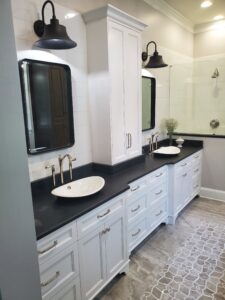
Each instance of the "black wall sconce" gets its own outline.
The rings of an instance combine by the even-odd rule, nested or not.
[[[68,49],[73,48],[77,46],[77,43],[70,39],[67,33],[66,28],[65,26],[59,24],[59,20],[56,18],[55,13],[55,9],[54,5],[52,1],[48,0],[49,1],[45,1],[42,7],[42,20],[38,20],[34,22],[34,30],[36,34],[41,38],[33,44],[35,45],[33,46],[37,47],[49,49]],[[52,17],[50,20],[50,24],[45,24],[45,22],[44,11],[47,4],[50,4],[52,8]]]
[[[145,62],[148,58],[148,48],[150,44],[154,44],[155,48],[155,50],[152,56],[150,56],[150,58],[148,62],[144,67],[147,68],[160,68],[168,66],[168,65],[164,63],[162,56],[157,52],[157,46],[155,42],[153,41],[152,41],[148,43],[146,47],[146,52],[142,52],[142,61]]]

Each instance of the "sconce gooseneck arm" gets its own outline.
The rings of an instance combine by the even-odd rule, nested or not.
[[[146,47],[146,51],[148,55],[148,48],[150,44],[154,44],[155,48],[155,52],[157,52],[157,46],[155,42],[154,41],[150,41],[147,45]]]
[[[52,14],[53,14],[52,18],[55,19],[56,19],[55,12],[55,8],[53,2],[49,0],[45,1],[45,2],[42,7],[42,20],[45,25],[45,22],[44,11],[47,4],[50,4],[52,8]]]

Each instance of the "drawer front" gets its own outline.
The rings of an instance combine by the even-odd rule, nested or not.
[[[185,159],[175,165],[175,175],[177,175],[177,174],[182,172],[185,171],[191,167],[191,158],[189,157]]]
[[[153,188],[150,192],[150,206],[157,204],[160,200],[161,199],[166,196],[167,196],[168,192],[168,185],[166,181],[165,183],[157,185],[157,186]]]
[[[159,225],[163,222],[165,221],[168,216],[167,207],[167,202],[168,198],[166,197],[164,197],[157,203],[150,208],[150,216],[151,214],[150,223],[150,228],[153,230]]]
[[[166,166],[164,167],[163,167],[151,173],[149,177],[149,186],[153,188],[154,188],[155,185],[161,184],[166,181],[167,181],[168,177],[168,167]]]
[[[40,265],[40,278],[42,295],[46,297],[52,292],[63,284],[71,279],[76,277],[79,273],[78,254],[76,245],[72,245],[59,254],[50,259],[44,264]]]
[[[193,177],[192,180],[192,197],[194,197],[198,194],[199,194],[201,186],[201,177],[198,175],[197,175]]]
[[[107,204],[103,205],[78,219],[77,224],[78,235],[78,239],[80,239],[87,234],[95,230],[105,222],[109,220],[112,216],[113,217],[123,210],[124,210],[124,195],[118,197],[112,201],[109,201]]]
[[[73,222],[68,225],[64,226],[58,230],[47,236],[37,242],[37,249],[38,253],[39,261],[40,264],[44,262],[45,262],[45,260],[50,258],[65,249],[70,245],[77,240],[77,226],[76,222]]]
[[[202,156],[202,150],[192,155],[191,158],[193,166],[200,164],[201,164]]]
[[[48,295],[42,297],[43,300],[81,300],[80,285],[80,281],[78,275],[75,279],[71,280],[65,284],[65,283],[59,286],[61,287],[55,289],[50,293],[48,293]]]
[[[192,176],[194,177],[199,176],[200,178],[201,174],[201,163],[200,162],[196,162],[192,167]]]
[[[146,188],[145,190],[137,195],[134,196],[127,199],[127,213],[128,223],[136,222],[135,221],[136,219],[140,217],[139,216],[145,213],[147,209],[148,203],[148,191]]]
[[[128,227],[128,249],[130,253],[148,234],[149,232],[148,220],[146,216],[141,218],[135,223]]]
[[[150,175],[147,175],[143,177],[142,178],[130,183],[129,184],[130,190],[128,192],[128,197],[138,194],[138,193],[147,187],[148,181],[148,176]]]

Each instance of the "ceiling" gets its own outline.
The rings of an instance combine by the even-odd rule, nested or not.
[[[210,0],[214,3],[211,7],[203,9],[200,6],[203,1],[204,0],[163,0],[167,3],[173,8],[180,13],[185,17],[191,21],[194,25],[208,22],[212,22],[214,17],[218,15],[224,15],[225,17],[225,0]]]

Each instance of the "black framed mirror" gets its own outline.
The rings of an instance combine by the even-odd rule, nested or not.
[[[75,143],[74,134],[73,111],[72,99],[71,76],[71,72],[68,65],[33,60],[27,59],[23,59],[19,64],[22,94],[27,146],[27,150],[29,154],[37,154],[63,148],[70,147]]]
[[[152,77],[144,76],[142,76],[142,131],[146,131],[154,128],[155,126],[155,111],[156,91],[156,79]]]

